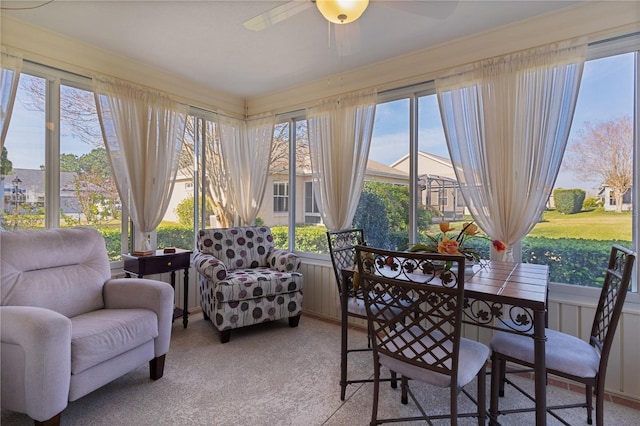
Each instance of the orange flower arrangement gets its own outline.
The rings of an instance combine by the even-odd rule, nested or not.
[[[488,238],[483,235],[479,235],[479,230],[477,225],[472,222],[464,223],[460,232],[456,235],[451,232],[455,230],[449,222],[441,222],[439,226],[441,233],[437,235],[427,235],[430,241],[428,244],[417,244],[409,249],[410,252],[422,251],[425,252],[449,254],[461,254],[469,261],[479,261],[481,258],[480,254],[471,247],[464,245],[468,240],[474,238]],[[499,240],[493,240],[492,245],[496,251],[501,252],[507,249],[505,243]]]

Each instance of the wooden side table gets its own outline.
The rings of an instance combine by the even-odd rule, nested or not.
[[[183,295],[183,308],[174,308],[173,320],[182,316],[184,328],[186,328],[188,323],[188,272],[191,260],[190,257],[192,251],[177,248],[175,253],[164,253],[163,250],[156,250],[155,254],[146,256],[135,256],[131,254],[121,254],[124,261],[124,270],[126,277],[130,278],[133,273],[138,277],[142,278],[147,275],[158,274],[169,272],[171,273],[171,284],[175,291],[175,272],[179,270],[184,270]]]

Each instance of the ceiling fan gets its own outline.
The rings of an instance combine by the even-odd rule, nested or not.
[[[439,1],[417,0],[409,1],[397,0],[352,0],[292,0],[273,8],[244,22],[243,26],[247,29],[253,31],[261,31],[279,22],[286,20],[315,5],[325,18],[332,23],[341,24],[350,23],[358,19],[367,7],[375,7],[382,6],[402,10],[407,12],[439,19],[445,18],[451,14],[457,6],[458,0]]]

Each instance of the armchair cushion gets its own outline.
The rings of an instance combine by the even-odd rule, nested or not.
[[[71,361],[71,374],[77,374],[89,368],[139,346],[157,337],[158,333],[158,321],[154,312],[147,309],[102,309],[72,318]]]
[[[289,272],[296,271],[300,268],[301,264],[301,260],[297,255],[286,250],[272,248],[269,253],[267,257],[267,263],[270,268],[282,272]]]

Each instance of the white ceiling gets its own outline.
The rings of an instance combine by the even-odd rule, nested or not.
[[[361,18],[354,24],[345,25],[345,35],[329,39],[329,26],[314,5],[287,19],[258,32],[249,31],[242,24],[247,20],[286,2],[282,1],[159,0],[127,1],[105,0],[56,0],[39,8],[27,10],[7,10],[12,7],[27,7],[42,4],[48,1],[21,1],[1,0],[2,13],[169,72],[193,81],[242,98],[250,98],[320,79],[465,36],[566,7],[579,2],[566,0],[508,1],[381,1],[373,0]],[[337,45],[345,52],[340,54]]]

